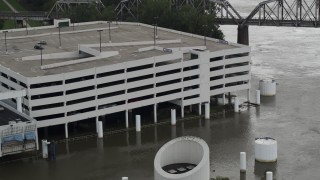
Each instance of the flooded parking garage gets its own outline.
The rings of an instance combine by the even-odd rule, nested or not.
[[[108,135],[102,140],[94,138],[57,144],[57,159],[53,161],[29,159],[3,165],[0,167],[1,179],[20,179],[24,177],[28,179],[82,179],[86,180],[119,179],[124,175],[134,180],[148,180],[153,179],[153,162],[155,154],[161,146],[172,138],[184,135],[200,136],[210,145],[210,152],[211,176],[225,176],[234,179],[240,179],[239,166],[239,151],[247,151],[247,168],[246,179],[260,179],[266,170],[273,170],[277,179],[303,179],[307,177],[314,179],[320,178],[317,170],[320,166],[319,127],[319,101],[317,84],[318,78],[302,78],[296,77],[288,79],[283,76],[279,81],[277,97],[261,98],[261,107],[245,110],[239,114],[229,113],[222,114],[209,120],[197,119],[179,121],[175,127],[168,124],[143,128],[141,134],[137,134],[134,130]],[[279,145],[278,162],[273,164],[254,163],[254,137],[271,136],[277,139]],[[256,88],[258,84],[251,85]]]

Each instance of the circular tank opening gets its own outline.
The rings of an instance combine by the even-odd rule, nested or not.
[[[164,171],[170,174],[182,174],[192,170],[193,169],[197,166],[196,164],[186,163],[177,163],[173,164],[170,164],[163,167],[162,168]]]

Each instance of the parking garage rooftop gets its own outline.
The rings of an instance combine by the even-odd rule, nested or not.
[[[7,44],[7,53],[5,43],[0,44],[0,65],[10,69],[27,77],[33,77],[57,74],[104,66],[123,62],[153,57],[167,54],[167,52],[159,50],[159,48],[167,48],[190,47],[204,46],[204,41],[203,37],[193,37],[173,32],[158,29],[158,37],[156,40],[158,49],[153,49],[142,51],[138,50],[154,46],[154,31],[153,27],[148,27],[135,24],[125,24],[115,23],[111,24],[111,44],[109,41],[109,28],[107,23],[98,22],[90,24],[77,24],[74,26],[64,27],[60,27],[61,47],[59,41],[59,29],[52,26],[31,29],[27,31],[26,29],[18,31],[10,30],[7,33],[0,33],[1,41],[4,42],[6,34]],[[58,68],[51,68],[45,69],[40,67],[52,64],[78,60],[80,56],[79,57],[53,58],[43,58],[43,66],[41,66],[41,57],[40,59],[41,50],[33,48],[39,41],[44,41],[48,44],[42,45],[43,49],[42,52],[44,57],[49,54],[59,54],[75,52],[79,52],[79,45],[90,46],[96,52],[100,52],[100,36],[98,30],[104,30],[101,32],[102,52],[118,52],[118,55],[108,56],[101,56],[96,60],[87,62],[65,65]],[[206,49],[211,52],[226,49],[236,48],[236,46],[222,41],[211,41],[207,40]],[[90,56],[80,58],[90,58]]]

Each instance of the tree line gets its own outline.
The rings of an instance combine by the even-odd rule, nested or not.
[[[128,15],[118,19],[114,10],[119,1],[120,0],[102,0],[102,1],[106,8],[101,9],[101,13],[98,12],[95,6],[78,5],[66,12],[58,16],[63,17],[68,17],[74,22],[84,22],[100,20],[105,20],[114,21],[118,20],[127,21],[137,21],[148,24],[153,24],[157,23],[159,26],[177,30],[215,38],[223,40],[224,36],[218,25],[215,21],[214,7],[206,7],[205,11],[200,11],[188,5],[177,8],[178,7],[171,7],[169,0],[146,0],[132,12],[136,15],[136,19]],[[49,11],[55,2],[54,0],[20,0],[22,4],[24,4],[28,10],[36,10]]]

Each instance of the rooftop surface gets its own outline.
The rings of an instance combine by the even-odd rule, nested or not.
[[[67,52],[78,51],[78,44],[99,44],[100,38],[98,30],[103,29],[101,33],[102,43],[108,43],[109,39],[108,24],[97,23],[89,25],[76,25],[73,32],[73,26],[60,28],[61,34],[61,49],[59,46],[59,39],[58,28],[49,27],[45,29],[28,30],[28,36],[26,31],[12,32],[7,32],[7,43],[8,53],[6,54],[4,39],[5,33],[0,34],[2,42],[0,46],[0,64],[27,77],[43,76],[75,71],[119,63],[132,60],[136,60],[165,54],[165,52],[157,50],[152,50],[138,53],[138,49],[153,46],[153,41],[154,37],[153,28],[135,25],[115,24],[111,24],[111,37],[112,43],[134,42],[149,41],[149,44],[142,45],[122,46],[114,46],[106,44],[109,47],[103,47],[101,51],[118,51],[119,55],[83,63],[78,63],[57,68],[41,69],[40,58],[26,61],[21,59],[24,57],[40,55],[40,50],[34,49],[34,45],[43,40],[47,41],[47,45],[43,45],[43,55],[54,53],[63,53]],[[166,31],[162,30],[158,30],[158,46],[165,48],[182,47],[203,46],[204,42],[203,38],[197,38]],[[207,41],[207,48],[210,52],[225,49],[235,48],[235,46],[211,41]],[[43,60],[43,65],[69,61],[70,59],[49,59]],[[161,44],[160,41],[173,40],[177,42]],[[99,46],[93,48],[99,51]]]

